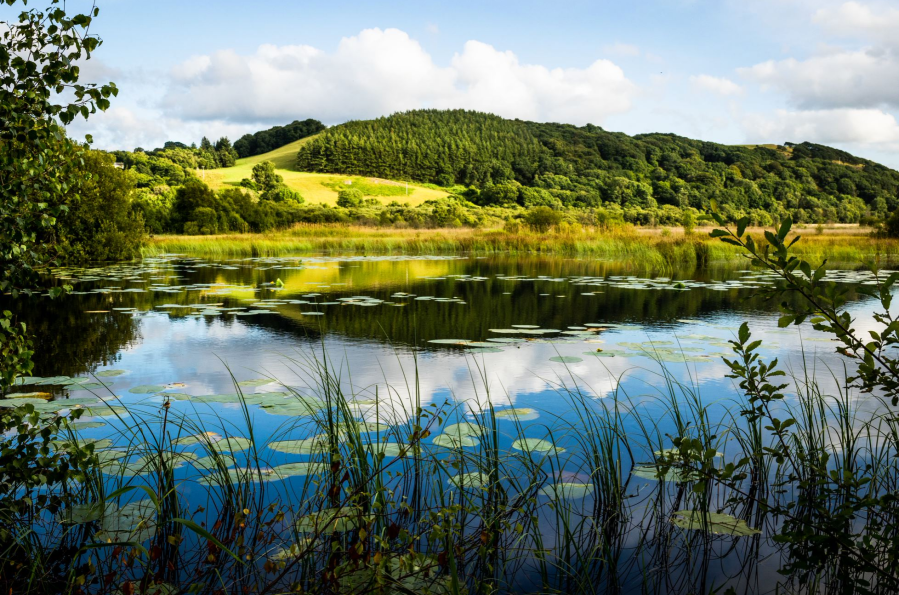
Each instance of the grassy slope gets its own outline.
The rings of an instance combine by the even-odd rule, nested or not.
[[[251,177],[253,165],[267,160],[275,163],[277,173],[284,178],[284,183],[292,189],[301,193],[308,203],[320,203],[335,204],[337,196],[336,192],[321,183],[341,182],[350,177],[328,174],[311,173],[297,171],[294,164],[297,151],[301,144],[314,137],[308,137],[294,142],[264,154],[237,160],[235,167],[210,170],[200,174],[213,189],[229,186],[237,186],[241,179]],[[446,192],[409,184],[409,197],[377,197],[384,203],[395,200],[416,205],[427,200],[445,197]]]

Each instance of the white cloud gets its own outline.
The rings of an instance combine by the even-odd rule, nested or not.
[[[832,33],[841,36],[857,36],[869,41],[874,41],[891,45],[899,43],[896,33],[899,28],[899,9],[885,7],[880,10],[875,9],[868,5],[855,1],[844,3],[837,7],[819,9],[813,17],[813,21]]]
[[[793,103],[803,108],[813,108],[899,106],[899,85],[894,84],[899,78],[899,55],[888,49],[869,49],[856,51],[830,52],[803,60],[790,59],[760,63],[748,68],[739,69],[740,74],[767,87],[772,87],[785,92]]]
[[[742,123],[748,139],[754,142],[800,142],[807,141],[825,144],[882,145],[892,145],[899,142],[899,124],[893,115],[876,109],[861,109],[839,108],[841,109],[796,111],[778,110],[772,115],[753,114],[745,117]]]
[[[607,60],[598,60],[586,68],[554,68],[520,63],[516,55],[477,41],[468,41],[447,67],[438,66],[419,43],[398,29],[368,29],[355,36],[342,39],[335,53],[327,53],[308,46],[260,46],[255,54],[244,56],[228,50],[191,58],[172,70],[172,85],[163,102],[164,109],[185,119],[217,119],[234,122],[285,122],[298,117],[315,117],[327,122],[379,116],[396,111],[427,107],[462,107],[492,112],[503,116],[540,120],[558,120],[574,123],[601,123],[607,116],[629,110],[636,87],[618,66]]]
[[[727,96],[742,95],[743,89],[741,86],[727,78],[717,77],[703,74],[688,77],[690,82],[696,88],[722,96]]]

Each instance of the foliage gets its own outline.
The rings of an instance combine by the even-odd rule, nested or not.
[[[352,208],[361,206],[364,196],[361,190],[354,188],[341,190],[338,194],[337,206],[345,208]]]
[[[33,269],[53,259],[56,249],[52,229],[57,219],[65,210],[64,197],[76,195],[83,178],[78,169],[76,147],[65,135],[64,127],[79,116],[86,118],[97,109],[105,110],[118,89],[112,84],[98,86],[79,83],[79,61],[90,59],[92,53],[100,44],[99,38],[87,34],[92,20],[99,13],[95,7],[89,15],[67,16],[57,0],[51,0],[51,5],[46,11],[30,10],[20,13],[18,22],[0,22],[0,186],[0,276],[0,289],[15,293],[34,282]],[[15,0],[3,0],[6,5],[14,6]]]
[[[24,322],[16,324],[11,311],[4,311],[0,320],[0,395],[5,395],[15,383],[17,377],[29,374],[33,367],[32,357],[33,353],[33,346],[26,334],[26,326]]]
[[[82,183],[79,193],[72,196],[66,201],[67,211],[59,219],[57,224],[63,260],[80,262],[89,261],[129,259],[138,256],[145,230],[141,215],[132,209],[132,199],[135,189],[135,179],[131,173],[115,167],[113,157],[105,152],[84,150],[80,153],[79,170],[87,175],[87,181]]]
[[[244,135],[234,143],[234,148],[240,158],[244,158],[269,152],[279,147],[323,131],[325,127],[321,122],[311,119],[302,121],[295,121],[285,126],[277,126],[251,134]]]
[[[645,134],[632,137],[590,125],[580,127],[509,120],[486,114],[459,110],[419,110],[366,121],[355,121],[331,128],[304,144],[296,155],[299,170],[419,181],[447,186],[458,184],[480,188],[479,204],[557,207],[556,201],[570,207],[619,206],[627,212],[669,206],[706,211],[715,200],[723,217],[732,221],[747,215],[755,224],[770,225],[790,215],[796,222],[856,222],[868,215],[883,216],[899,208],[899,173],[886,167],[818,144],[787,144],[779,148],[731,146],[692,140],[669,134]]]
[[[528,224],[538,232],[544,232],[557,225],[562,222],[562,214],[546,206],[539,206],[529,210],[525,215],[525,219]]]
[[[300,193],[293,190],[283,184],[277,184],[276,186],[267,190],[260,195],[260,200],[270,201],[279,203],[284,202],[288,202],[296,204],[301,204],[305,201]]]
[[[283,177],[275,173],[275,166],[273,162],[269,161],[265,161],[254,165],[252,172],[252,179],[258,189],[264,193],[272,190],[283,182]]]
[[[828,450],[830,439],[818,443],[804,436],[800,418],[783,405],[787,384],[779,380],[785,376],[777,360],[763,361],[758,352],[762,341],[753,341],[748,323],[743,323],[732,345],[736,358],[725,362],[749,401],[742,414],[751,427],[763,428],[770,435],[770,445],[761,445],[735,464],[716,469],[711,456],[699,441],[683,435],[675,440],[680,456],[691,463],[694,472],[704,478],[695,489],[705,492],[716,482],[735,490],[736,499],[761,505],[765,511],[785,519],[775,540],[786,548],[789,558],[781,572],[796,579],[799,584],[829,584],[838,592],[857,593],[894,592],[899,588],[899,579],[893,571],[899,559],[899,542],[895,540],[896,520],[899,516],[899,500],[893,490],[879,491],[878,473],[873,456],[861,462],[834,460]],[[788,217],[776,232],[766,231],[764,245],[745,232],[749,221],[741,218],[734,229],[716,229],[711,235],[746,251],[751,263],[778,276],[784,285],[772,293],[788,292],[798,299],[782,301],[779,326],[800,325],[808,320],[814,329],[831,335],[841,344],[836,351],[849,359],[850,372],[846,386],[890,402],[894,408],[899,402],[899,360],[894,353],[899,341],[899,323],[890,312],[893,288],[899,279],[899,272],[877,277],[877,285],[862,285],[858,291],[876,300],[882,309],[872,315],[877,328],[863,338],[846,308],[848,288],[825,280],[826,262],[815,267],[791,253],[799,237],[788,240],[792,222]],[[785,501],[770,501],[742,488],[741,482],[770,466],[777,468],[771,488],[776,494],[793,494]],[[714,213],[719,226],[727,223],[720,214]]]
[[[883,228],[883,232],[886,237],[895,238],[899,238],[899,210],[896,210],[884,223]]]

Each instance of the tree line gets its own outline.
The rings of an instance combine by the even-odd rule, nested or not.
[[[651,209],[666,205],[708,211],[714,202],[729,221],[747,215],[754,223],[769,224],[791,215],[796,222],[862,222],[869,218],[882,220],[899,208],[899,172],[839,150],[807,142],[759,146],[731,146],[657,133],[630,136],[591,125],[582,126],[503,119],[493,115],[463,110],[415,110],[372,120],[349,122],[326,130],[299,148],[296,167],[304,171],[353,174],[438,184],[442,186],[465,185],[477,203],[498,205],[516,203],[523,206],[576,207],[619,206],[626,210]]]

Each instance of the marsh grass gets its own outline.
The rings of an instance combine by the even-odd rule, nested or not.
[[[115,593],[194,592],[198,593],[369,592],[458,593],[529,592],[552,593],[697,593],[730,587],[757,592],[844,592],[825,575],[803,584],[790,576],[775,578],[787,554],[774,539],[783,520],[767,513],[771,503],[797,497],[795,478],[810,473],[760,456],[768,438],[760,424],[745,424],[739,413],[746,405],[738,395],[709,401],[691,375],[684,384],[660,363],[649,370],[646,394],[626,394],[621,377],[605,399],[570,371],[546,381],[569,409],[528,422],[498,416],[485,367],[472,357],[470,378],[476,398],[422,406],[417,364],[382,386],[356,387],[346,361],[334,361],[324,349],[287,359],[294,378],[283,387],[297,403],[314,404],[307,416],[289,417],[264,443],[253,428],[259,410],[240,397],[240,415],[226,419],[202,404],[177,413],[168,401],[132,405],[114,442],[124,458],[143,462],[138,474],[121,465],[112,471],[99,460],[83,469],[82,481],[69,486],[80,505],[99,506],[103,516],[61,525],[56,517],[35,518],[22,535],[33,547],[32,566],[4,576],[2,582],[27,581],[31,592]],[[798,419],[794,447],[820,453],[822,469],[836,473],[867,468],[873,479],[865,488],[873,497],[899,488],[897,420],[883,409],[862,413],[857,399],[841,389],[829,397],[814,380],[819,371],[807,367],[793,376],[794,397],[785,407]],[[747,456],[757,462],[736,491],[714,484],[695,490],[702,477],[683,467],[670,443],[674,435],[697,439],[717,467]],[[709,520],[690,530],[674,525],[675,513],[688,509],[706,520],[711,513],[725,513],[762,532],[757,535],[716,534]],[[268,443],[318,437],[300,457],[313,468],[302,476],[276,477],[286,456],[271,453]],[[134,502],[145,502],[140,523],[116,534],[106,521]],[[509,449],[508,440],[524,438],[546,440],[564,451]],[[459,434],[477,442],[434,446],[434,435],[455,435],[448,425],[467,422]],[[855,574],[879,591],[876,573],[860,567]],[[658,470],[656,482],[631,473],[636,466]],[[862,536],[869,520],[860,518],[849,529]],[[192,436],[195,444],[181,447],[177,441]],[[204,456],[205,472],[192,465]],[[827,482],[827,472],[811,479]]]
[[[666,237],[649,229],[641,229],[625,226],[603,230],[585,227],[567,226],[545,233],[535,233],[522,229],[512,232],[496,229],[453,228],[449,229],[403,229],[303,224],[286,231],[263,234],[243,234],[204,236],[157,236],[150,239],[142,251],[144,257],[166,254],[182,254],[212,258],[230,258],[342,253],[363,254],[448,254],[456,255],[538,254],[593,258],[622,263],[634,268],[660,271],[689,270],[715,262],[738,262],[741,258],[741,250],[699,234],[674,233]],[[899,259],[899,241],[872,237],[838,229],[831,233],[807,236],[795,248],[797,255],[810,260],[827,260],[832,263],[893,262]]]

